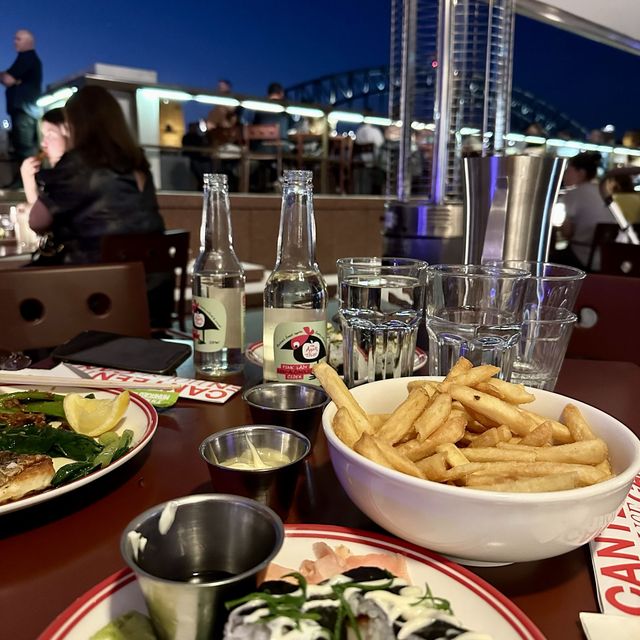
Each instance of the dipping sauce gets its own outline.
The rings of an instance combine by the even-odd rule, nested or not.
[[[246,441],[247,448],[239,456],[220,461],[219,464],[223,466],[236,469],[251,470],[255,470],[275,468],[283,466],[291,462],[290,458],[280,451],[272,448],[264,447],[255,448],[247,436]]]

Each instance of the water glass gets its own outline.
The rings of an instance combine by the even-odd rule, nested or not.
[[[418,328],[424,314],[424,297],[427,263],[417,259],[385,257],[359,257],[338,259],[337,264],[340,303],[339,314],[342,324],[345,384],[350,387],[380,379],[408,376],[412,373]]]
[[[426,324],[429,346],[429,375],[446,375],[459,357],[465,357],[475,365],[490,364],[501,367],[501,378],[508,379],[520,337],[523,302],[530,274],[524,270],[502,268],[486,265],[440,265],[427,267]]]
[[[531,275],[525,296],[525,304],[534,304],[564,309],[573,310],[576,300],[586,273],[578,268],[552,263],[518,260],[509,260],[507,261],[487,261],[483,263],[502,268],[512,268],[525,270]]]
[[[525,306],[523,314],[522,330],[516,357],[509,380],[515,383],[520,383],[527,386],[552,391],[555,386],[573,328],[578,317],[568,309],[530,304]]]

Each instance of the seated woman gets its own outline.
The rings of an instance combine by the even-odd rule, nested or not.
[[[128,129],[122,110],[114,97],[104,88],[97,86],[85,86],[71,97],[65,107],[66,122],[69,129],[69,149],[52,169],[39,172],[44,187],[31,211],[29,220],[31,228],[38,233],[50,231],[56,244],[64,247],[63,263],[91,263],[100,261],[100,243],[102,236],[109,234],[159,232],[164,230],[163,221],[159,213],[154,186],[148,163],[141,148],[136,144]]]
[[[101,238],[107,235],[164,232],[164,223],[160,214],[148,161],[130,133],[122,111],[116,99],[104,88],[97,86],[84,86],[69,99],[64,109],[69,135],[69,148],[53,168],[40,170],[42,189],[30,212],[29,223],[32,229],[39,233],[49,232],[58,263],[63,264],[96,263],[101,261]],[[149,274],[148,279],[149,300],[153,326],[171,326],[166,314],[173,309],[173,274]],[[153,307],[158,298],[163,298],[161,313]]]
[[[67,149],[67,145],[69,136],[63,108],[54,108],[44,113],[40,126],[41,132],[41,150],[39,154],[25,159],[20,168],[27,203],[32,206],[39,197],[39,189],[36,178],[45,161],[49,168],[55,167]]]
[[[564,185],[571,188],[565,193],[564,202],[566,210],[566,218],[561,229],[563,236],[569,240],[569,249],[578,262],[575,266],[587,268],[595,229],[598,223],[615,223],[614,219],[607,208],[599,190],[598,184],[594,182],[601,159],[601,155],[597,152],[584,152],[576,155],[569,160],[563,179]],[[599,259],[596,255],[592,266],[593,271],[599,269]]]

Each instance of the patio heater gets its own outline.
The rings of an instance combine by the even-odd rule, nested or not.
[[[389,154],[387,194],[396,196],[385,204],[384,254],[422,258],[431,263],[461,261],[463,256],[463,191],[462,158],[472,155],[502,154],[509,125],[514,23],[514,0],[391,0],[390,118],[398,125],[399,138]]]

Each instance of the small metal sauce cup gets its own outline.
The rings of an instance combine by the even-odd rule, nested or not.
[[[227,617],[226,602],[255,591],[259,575],[277,554],[284,540],[284,529],[281,521],[272,510],[255,501],[234,495],[205,494],[184,497],[155,506],[133,519],[124,530],[120,544],[121,554],[138,579],[154,628],[160,640],[202,640],[221,637]]]
[[[284,520],[291,506],[300,470],[303,462],[310,452],[311,444],[307,437],[292,429],[269,425],[247,425],[228,429],[210,435],[200,444],[200,452],[208,467],[214,490],[248,497],[256,500],[274,510]],[[273,449],[284,455],[290,461],[277,467],[262,469],[233,468],[222,464],[226,461],[242,456],[249,448],[248,441],[257,449]]]

